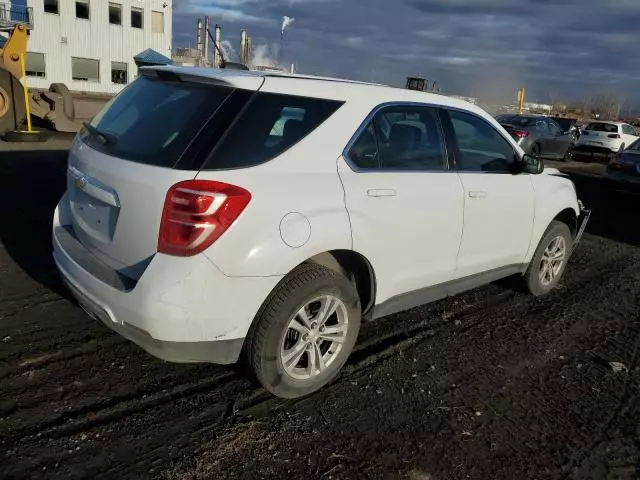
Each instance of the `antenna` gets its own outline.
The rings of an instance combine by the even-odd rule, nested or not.
[[[227,63],[223,53],[220,47],[214,39],[211,33],[209,28],[207,28],[206,31],[214,46],[220,56],[220,61],[219,68],[225,69]]]

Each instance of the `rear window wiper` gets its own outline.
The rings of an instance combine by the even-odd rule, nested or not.
[[[83,122],[83,125],[90,135],[100,142],[104,145],[109,144],[113,144],[117,142],[117,137],[113,134],[102,132],[88,122]]]

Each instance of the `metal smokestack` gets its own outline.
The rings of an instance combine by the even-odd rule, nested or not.
[[[240,55],[240,62],[246,65],[248,62],[248,51],[247,34],[246,30],[242,30],[241,32]]]
[[[220,52],[222,48],[221,41],[221,26],[216,23],[215,29],[215,33],[214,37],[215,39],[214,58],[214,62],[213,67],[219,68],[221,63],[221,59]]]
[[[202,22],[201,18],[197,18],[197,48],[201,54],[203,52],[202,37]]]
[[[205,65],[208,65],[209,57],[209,33],[208,35],[209,29],[209,17],[205,15],[205,29],[203,33],[204,33],[204,53]]]

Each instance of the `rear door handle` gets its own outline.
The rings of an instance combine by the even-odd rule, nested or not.
[[[484,198],[487,196],[487,192],[485,191],[469,191],[469,197],[474,198]]]
[[[371,197],[392,197],[397,195],[397,194],[396,190],[390,189],[370,189],[368,190],[367,191],[367,195]]]

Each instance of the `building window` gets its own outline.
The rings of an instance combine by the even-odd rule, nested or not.
[[[152,11],[151,19],[152,23],[152,33],[164,33],[164,13],[162,12]]]
[[[72,79],[74,80],[94,82],[99,82],[100,77],[99,72],[99,60],[82,58],[72,57]]]
[[[123,62],[111,62],[111,73],[112,83],[117,84],[121,84],[123,85],[128,83],[128,64]]]
[[[89,7],[89,0],[76,0],[75,4],[76,8],[76,18],[89,20],[90,16]]]
[[[46,77],[45,60],[45,54],[43,53],[27,52],[26,57],[26,75],[36,77]]]
[[[58,0],[44,0],[44,12],[47,13],[55,14],[59,14],[59,5]]]
[[[109,3],[109,23],[115,25],[122,25],[122,5],[114,3]]]
[[[139,28],[142,29],[143,27],[143,9],[132,7],[131,10],[131,27],[135,28]]]

